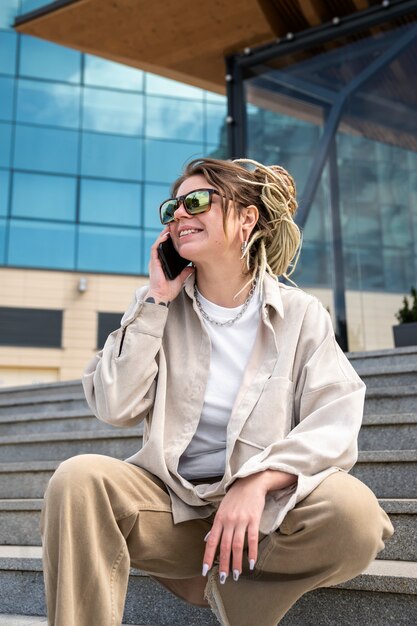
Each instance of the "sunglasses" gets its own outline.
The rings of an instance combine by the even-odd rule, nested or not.
[[[174,221],[174,212],[183,204],[185,211],[190,215],[195,215],[206,212],[211,208],[213,194],[221,195],[214,189],[198,189],[184,195],[164,201],[159,207],[160,219],[164,225]]]

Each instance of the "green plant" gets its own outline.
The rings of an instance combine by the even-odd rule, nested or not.
[[[417,322],[417,291],[415,287],[411,287],[412,305],[410,309],[407,297],[403,297],[403,306],[395,315],[400,324],[413,322]]]

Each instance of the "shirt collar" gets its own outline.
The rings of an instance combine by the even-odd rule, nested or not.
[[[281,294],[281,290],[278,278],[274,278],[266,272],[264,279],[262,293],[263,304],[272,306],[279,314],[284,319],[284,309]],[[184,287],[185,291],[190,298],[194,301],[194,293],[195,273],[193,273],[185,280]]]

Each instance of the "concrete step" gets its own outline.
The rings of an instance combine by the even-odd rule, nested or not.
[[[414,365],[417,369],[417,346],[411,346],[407,347],[386,349],[362,352],[348,352],[346,355],[352,365],[360,375],[373,368],[389,368],[392,366],[407,365]]]
[[[7,415],[0,416],[0,437],[15,435],[20,435],[22,438],[29,434],[44,433],[67,432],[77,432],[108,430],[115,431],[114,427],[99,420],[88,409],[82,408],[73,410],[26,413],[18,414],[9,416]],[[141,424],[136,428],[142,428]]]
[[[0,614],[0,626],[48,626],[47,618],[43,616],[36,616],[14,615]],[[151,626],[142,624],[143,625],[135,625],[138,626]],[[126,626],[124,623],[122,626]]]
[[[83,392],[75,393],[68,397],[57,395],[38,395],[33,398],[25,397],[20,399],[8,398],[0,398],[0,417],[6,419],[16,415],[32,413],[39,413],[62,412],[68,410],[78,410],[82,409],[88,413],[89,409]]]
[[[42,498],[26,499],[0,499],[0,545],[14,545],[41,546],[41,539],[39,526],[42,503]],[[377,558],[393,560],[417,561],[417,534],[415,530],[417,526],[417,500],[381,499],[380,504],[389,515],[395,529],[395,533],[392,539],[388,542],[384,551]]]
[[[389,498],[412,499],[417,498],[417,450],[377,450],[359,452],[358,460],[356,464],[352,469],[350,473],[355,476],[369,486],[379,498]]]
[[[133,455],[142,445],[142,434],[137,428],[129,429],[118,429],[114,428],[110,430],[101,430],[94,432],[52,433],[26,435],[24,439],[19,435],[0,438],[0,462],[38,461],[43,459],[62,460],[78,454],[93,453],[107,455],[122,459]]]
[[[294,606],[280,623],[286,626],[314,625],[327,626],[391,626],[414,624],[417,593],[417,562],[374,561],[363,574],[348,582],[332,588],[322,589],[308,593]],[[123,621],[127,624],[157,624],[161,626],[218,626],[218,622],[209,609],[201,609],[190,606],[171,595],[140,570],[131,570],[126,606]],[[41,549],[36,547],[4,546],[0,548],[0,578],[3,592],[0,597],[0,612],[4,614],[45,615],[45,609],[42,574]]]
[[[397,386],[390,388],[371,388],[366,391],[364,414],[382,415],[389,413],[414,413],[417,409],[417,377],[414,385],[401,386]]]
[[[360,376],[366,384],[368,389],[375,388],[390,388],[396,386],[402,386],[415,385],[417,378],[417,365],[410,364],[393,365],[385,367],[382,366],[368,367],[359,373]]]
[[[44,461],[0,463],[0,498],[3,499],[32,499],[43,498],[44,493],[49,480],[59,464],[59,461]]]
[[[50,395],[56,397],[60,396],[67,397],[71,397],[71,395],[79,395],[83,393],[82,383],[80,379],[75,380],[49,383],[43,383],[10,387],[4,387],[0,388],[0,405],[2,401],[9,400],[17,401],[23,399],[35,400],[38,396],[42,397]]]
[[[393,449],[398,450],[417,449],[417,411],[414,413],[402,413],[371,415],[373,414],[365,414],[359,436],[358,444],[360,450],[386,450]]]

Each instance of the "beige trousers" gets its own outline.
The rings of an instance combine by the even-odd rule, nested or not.
[[[225,626],[275,626],[290,608],[305,592],[319,587],[333,585],[358,575],[384,546],[384,540],[393,534],[392,525],[371,491],[354,477],[339,471],[325,479],[317,489],[288,513],[278,532],[261,538],[255,572],[244,571],[236,583],[230,575],[225,585],[219,585],[217,567],[213,568],[207,580],[201,576],[204,541],[212,520],[195,520],[173,525],[169,496],[162,482],[137,466],[105,456],[81,454],[62,463],[51,479],[45,497],[42,521],[44,571],[49,625],[54,626],[117,626],[121,624],[130,566],[140,568],[158,579],[175,593],[194,604],[205,605],[204,591],[214,611]]]

